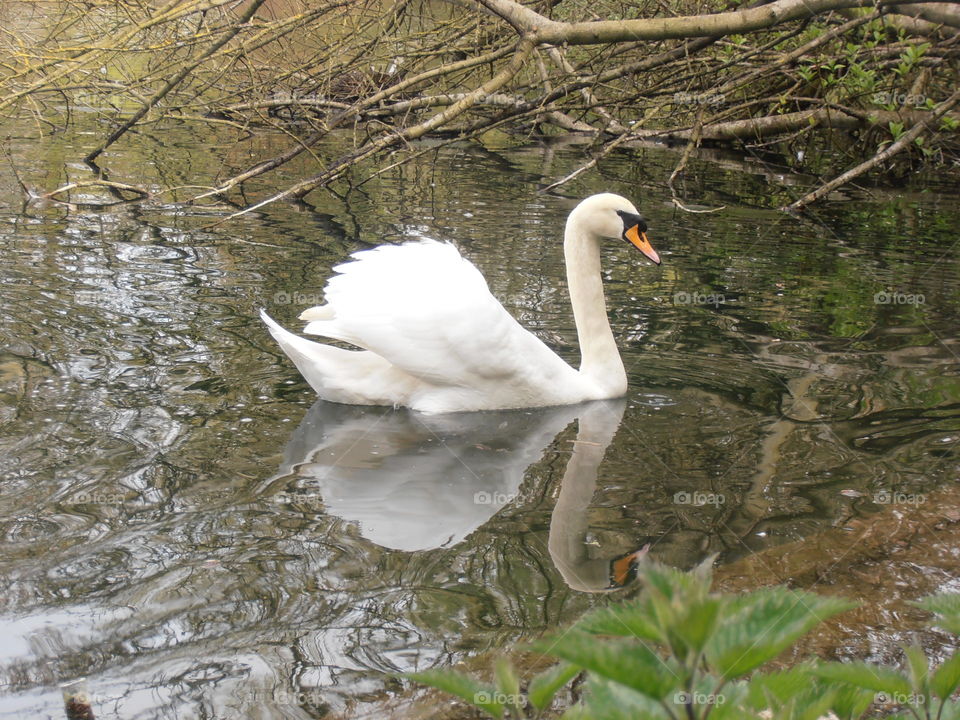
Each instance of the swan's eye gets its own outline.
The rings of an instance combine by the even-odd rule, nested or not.
[[[617,213],[620,217],[623,223],[623,228],[624,232],[634,227],[637,227],[639,232],[643,233],[647,231],[648,227],[644,218],[640,215],[618,210]]]

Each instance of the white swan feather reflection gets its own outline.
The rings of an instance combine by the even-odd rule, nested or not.
[[[555,437],[576,418],[580,406],[498,412],[460,413],[428,416],[403,409],[365,408],[317,400],[288,441],[278,473],[265,482],[264,495],[315,511],[322,505],[325,512],[355,525],[364,538],[382,547],[409,552],[454,546],[464,540],[508,503],[517,500],[526,470],[541,459]]]
[[[569,289],[581,351],[581,367],[575,370],[520,324],[494,298],[480,272],[451,245],[430,240],[381,247],[353,254],[354,261],[337,266],[325,289],[326,304],[303,311],[300,318],[308,322],[304,332],[353,344],[363,350],[348,350],[306,340],[284,329],[261,310],[261,316],[275,339],[321,398],[345,404],[403,406],[429,413],[437,413],[564,405],[623,396],[627,386],[626,374],[607,317],[600,268],[600,241],[621,238],[630,242],[655,264],[661,262],[646,237],[646,223],[629,200],[606,192],[583,200],[569,215],[564,234],[564,251]]]
[[[317,400],[289,439],[278,473],[265,481],[260,492],[275,501],[314,512],[322,506],[325,512],[355,526],[363,538],[384,548],[412,552],[454,547],[485,524],[508,503],[532,502],[535,498],[521,497],[528,468],[544,458],[560,433],[576,419],[580,425],[568,459],[550,524],[548,550],[557,570],[572,589],[585,592],[605,592],[622,586],[630,580],[634,567],[647,551],[622,538],[604,547],[587,544],[588,510],[595,492],[600,464],[619,427],[626,404],[623,399],[566,406],[497,412],[463,413],[426,416],[405,410],[360,408]],[[548,498],[553,492],[540,488],[536,491]]]

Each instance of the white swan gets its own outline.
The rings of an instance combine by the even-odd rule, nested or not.
[[[428,413],[470,411],[563,405],[622,396],[627,388],[626,374],[607,317],[600,268],[600,242],[604,239],[626,239],[657,265],[661,261],[646,237],[647,224],[627,199],[606,192],[583,200],[570,214],[565,227],[564,248],[568,285],[581,351],[581,369],[575,370],[517,322],[490,293],[482,274],[450,244],[426,240],[353,253],[354,261],[334,267],[338,274],[328,280],[325,290],[326,304],[303,311],[299,318],[307,322],[304,332],[350,343],[363,349],[349,350],[309,341],[287,331],[261,310],[261,316],[275,339],[321,398],[345,404],[402,406]]]

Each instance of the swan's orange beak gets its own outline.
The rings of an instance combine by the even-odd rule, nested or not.
[[[624,236],[648,258],[657,265],[662,264],[658,254],[652,247],[645,232],[639,230],[639,225],[635,225],[624,231]]]
[[[611,562],[610,573],[610,588],[617,587],[623,587],[630,578],[639,561],[649,552],[650,544],[648,544],[636,551],[628,553],[622,557],[616,558]]]

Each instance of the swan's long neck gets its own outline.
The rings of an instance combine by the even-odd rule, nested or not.
[[[578,223],[575,212],[569,218],[565,229],[564,250],[569,290],[581,352],[580,374],[610,393],[605,397],[615,397],[625,393],[627,386],[626,373],[608,319],[600,267],[600,238],[589,232]]]

